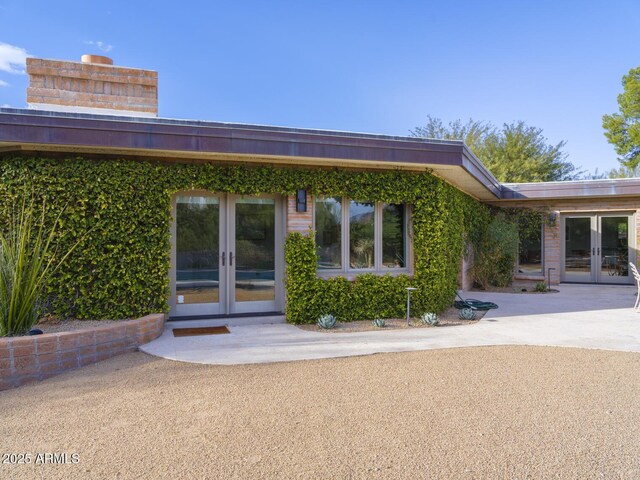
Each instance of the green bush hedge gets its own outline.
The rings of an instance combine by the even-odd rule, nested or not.
[[[242,194],[272,193],[292,196],[298,188],[307,188],[311,194],[341,196],[392,203],[413,204],[413,239],[416,277],[411,283],[418,287],[413,304],[417,311],[445,309],[453,299],[461,254],[465,238],[476,243],[489,216],[487,208],[429,173],[387,172],[362,172],[339,169],[305,169],[205,164],[172,164],[143,161],[75,158],[59,159],[8,157],[0,160],[0,220],[7,220],[14,203],[25,195],[46,203],[50,222],[65,207],[57,240],[60,251],[64,251],[88,231],[48,288],[51,312],[63,317],[88,318],[127,318],[168,309],[170,250],[171,194],[181,190],[195,189]],[[401,316],[404,311],[404,288],[410,280],[405,276],[398,277],[363,275],[352,284],[344,279],[317,280],[315,273],[315,247],[312,240],[293,235],[287,240],[286,257],[288,267],[287,318],[295,323],[315,320],[316,312],[338,309],[339,320]]]
[[[334,277],[326,279],[317,279],[315,266],[317,261],[314,235],[303,235],[299,233],[293,233],[288,236],[285,249],[285,258],[287,265],[287,301],[286,314],[288,322],[297,323],[314,323],[322,314],[333,314],[340,322],[380,318],[395,318],[405,316],[406,294],[405,288],[411,284],[408,275],[393,276],[389,275],[377,276],[369,273],[358,275],[355,281],[350,281],[342,277]]]

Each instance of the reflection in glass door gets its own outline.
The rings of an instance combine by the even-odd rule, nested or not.
[[[590,217],[566,217],[564,231],[564,276],[563,280],[567,281],[582,282],[592,282],[592,245],[593,239],[592,222],[592,218]]]
[[[231,312],[262,311],[275,311],[276,290],[275,286],[276,272],[275,250],[276,244],[276,203],[274,198],[254,197],[238,197],[233,202],[235,223],[230,231],[235,248],[235,262],[230,262],[233,287]]]
[[[175,293],[176,303],[175,314],[182,315],[219,314],[221,293],[220,288],[220,226],[221,202],[217,196],[184,196],[176,197],[175,270]]]
[[[599,244],[596,248],[596,254],[600,256],[598,276],[598,282],[613,283],[630,283],[629,274],[629,216],[599,216]]]
[[[636,242],[631,227],[634,216],[622,214],[601,214],[596,215],[566,216],[563,220],[563,263],[562,280],[570,282],[631,283],[628,265],[629,261],[635,261],[633,246]]]

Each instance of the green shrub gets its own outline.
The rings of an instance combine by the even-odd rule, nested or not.
[[[0,336],[26,335],[37,321],[42,311],[43,302],[42,295],[46,285],[75,246],[65,253],[54,252],[54,242],[57,232],[55,223],[50,229],[44,225],[45,211],[44,206],[41,212],[37,212],[33,204],[23,199],[20,208],[13,210],[5,232],[0,231]]]
[[[346,322],[360,320],[372,320],[376,318],[403,318],[406,314],[406,287],[415,285],[420,289],[412,294],[412,312],[421,313],[417,300],[421,297],[415,293],[428,291],[432,296],[421,304],[442,310],[450,305],[455,294],[457,270],[452,269],[453,283],[452,291],[443,290],[450,284],[437,277],[433,282],[442,289],[423,285],[406,275],[376,275],[369,273],[357,275],[354,281],[350,281],[343,277],[334,277],[326,279],[317,278],[315,273],[316,251],[314,235],[303,235],[299,233],[292,233],[287,238],[285,248],[285,258],[287,262],[286,281],[287,296],[286,317],[290,323],[313,323],[320,315],[329,312]],[[423,275],[423,281],[432,277]]]
[[[546,292],[549,290],[547,284],[544,282],[537,282],[534,288],[535,291],[538,292]]]
[[[406,314],[406,292],[405,287],[409,285],[409,277],[405,275],[393,276],[389,274],[380,276],[368,273],[359,275],[352,282],[341,276],[324,279],[317,278],[316,273],[317,258],[314,234],[304,235],[292,232],[287,238],[285,247],[287,304],[286,309],[287,320],[292,323],[312,323],[319,317],[328,312],[346,322],[379,318],[392,318],[401,317]]]
[[[515,222],[507,220],[502,213],[497,213],[488,225],[480,239],[471,271],[472,278],[482,289],[490,286],[505,287],[510,285],[513,280],[515,261],[518,249],[518,228]]]

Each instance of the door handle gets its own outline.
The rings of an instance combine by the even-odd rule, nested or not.
[[[592,250],[592,255],[595,256],[595,247],[593,247]]]
[[[222,266],[225,266],[225,262],[226,258],[225,252],[222,252],[221,257],[222,262]]]
[[[229,266],[233,266],[233,260],[234,256],[232,252],[229,252]]]

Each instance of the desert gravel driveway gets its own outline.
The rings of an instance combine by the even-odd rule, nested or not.
[[[108,478],[172,479],[187,478],[435,478],[502,479],[572,478],[640,479],[640,353],[550,347],[496,346],[437,350],[267,364],[226,366],[173,362],[135,352],[18,389],[0,393],[2,453],[78,453],[79,464],[0,465],[0,478],[59,478],[63,479]]]

